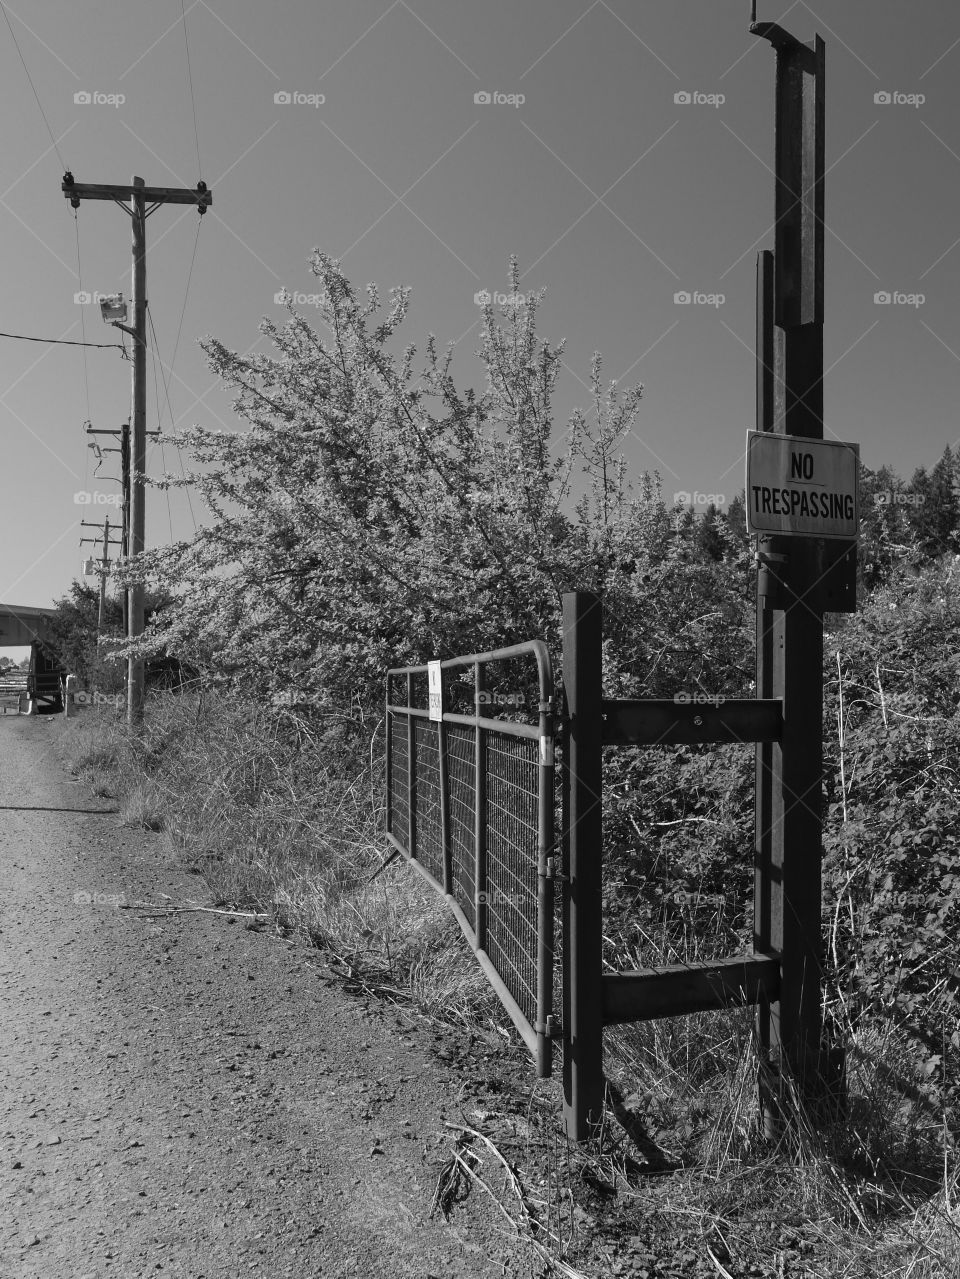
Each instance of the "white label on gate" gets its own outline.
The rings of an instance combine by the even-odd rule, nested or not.
[[[442,686],[442,674],[441,661],[428,661],[428,697],[429,719],[436,722],[442,721],[443,711]]]
[[[544,735],[539,738],[540,748],[540,765],[553,766],[554,762],[554,747],[553,738]]]

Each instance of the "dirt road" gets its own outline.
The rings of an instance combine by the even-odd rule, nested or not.
[[[123,829],[109,801],[92,800],[57,761],[54,722],[0,717],[0,1064],[0,1276],[4,1279],[98,1279],[102,1276],[220,1279],[227,1276],[476,1276],[527,1274],[480,1196],[472,1196],[450,1224],[429,1218],[436,1177],[452,1143],[442,1120],[459,1114],[465,1080],[430,1057],[409,1018],[350,996],[326,978],[318,955],[306,945],[247,929],[246,922],[198,912],[147,918],[120,903],[206,901],[202,882],[177,867],[160,835]]]

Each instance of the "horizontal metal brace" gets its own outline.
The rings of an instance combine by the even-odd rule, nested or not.
[[[735,957],[690,965],[675,965],[659,969],[646,969],[603,976],[602,981],[603,1022],[607,1025],[655,1019],[756,1003],[762,998],[772,1001],[778,999],[780,984],[780,960],[778,955],[747,954]]]
[[[782,700],[778,699],[727,699],[698,694],[680,695],[681,700],[653,699],[619,700],[603,699],[603,745],[661,745],[723,743],[750,743],[780,740],[783,726]]]
[[[785,564],[789,562],[789,557],[783,554],[779,554],[770,552],[763,552],[757,551],[754,555],[754,561],[759,564]]]

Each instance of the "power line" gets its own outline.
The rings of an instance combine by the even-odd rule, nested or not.
[[[87,420],[91,420],[90,393],[89,384],[88,363],[86,354],[85,314],[81,303],[81,330],[84,349],[82,355],[85,390],[87,414]],[[74,208],[76,247],[78,268],[77,273],[79,289],[82,295],[83,289],[80,247],[79,224],[77,210]]]
[[[106,344],[100,344],[62,339],[51,339],[0,331],[0,337],[51,344],[61,344],[85,347],[96,349],[118,349],[126,353],[125,345],[116,343]]]
[[[4,17],[22,64],[53,146],[62,168],[67,168],[59,151],[57,143],[44,111],[37,91],[9,19],[5,4],[0,0],[0,8],[3,12]]]
[[[164,365],[161,357],[161,376],[164,381],[166,395],[172,430],[176,432],[176,426],[170,406],[168,383],[172,378],[174,364],[177,356],[188,299],[198,245],[200,224],[198,220],[190,264],[173,353],[169,367],[169,377],[164,377]],[[194,531],[197,531],[197,523],[192,504],[192,498],[189,485],[184,487]],[[179,444],[175,444],[182,477],[185,478],[185,470],[182,453]],[[153,324],[152,315],[147,311],[153,333],[155,348],[160,350]]]
[[[161,375],[161,381],[164,386],[167,408],[172,430],[177,431],[169,395],[168,380],[165,374],[165,368],[162,355],[159,351],[159,344],[152,318],[151,309],[147,306],[147,315],[153,339],[153,347],[160,359]],[[195,532],[197,525],[192,503],[189,484],[185,484],[184,488]],[[186,478],[182,455],[179,445],[176,445],[182,478]],[[172,362],[169,368],[170,377],[172,378]],[[184,310],[186,305],[186,296],[184,302]],[[183,316],[181,313],[181,325]]]
[[[161,417],[161,411],[159,395],[159,381],[157,371],[158,362],[156,336],[154,331],[154,342],[151,350],[157,421],[159,429]],[[168,523],[171,546],[173,542],[172,513],[170,500],[169,487],[165,485],[164,490],[168,512]],[[161,454],[161,465],[166,476],[166,467],[164,443],[162,433],[160,433],[158,442]]]
[[[181,0],[182,21],[185,44],[187,66],[193,116],[197,157],[198,179],[202,173],[196,107],[191,65],[186,17],[184,5],[184,0]]]
[[[170,375],[172,376],[173,367],[177,356],[185,312],[187,304],[194,265],[197,252],[199,233],[201,223],[198,219],[196,229],[195,240],[185,289],[185,293],[177,330],[174,348],[170,364]]]

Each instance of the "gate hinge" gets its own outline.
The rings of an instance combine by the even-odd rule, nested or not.
[[[550,1039],[555,1037],[560,1029],[553,1015],[549,1015],[546,1019],[544,1023],[538,1023],[535,1027],[536,1032],[544,1035],[545,1038]]]
[[[560,859],[555,856],[548,856],[545,860],[545,869],[540,873],[547,879],[569,882],[569,876],[563,874],[560,868]]]

